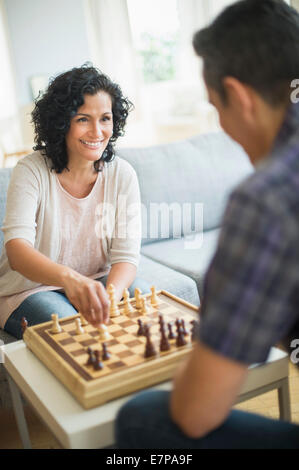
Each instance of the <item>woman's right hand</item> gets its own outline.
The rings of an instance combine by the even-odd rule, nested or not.
[[[108,322],[109,316],[109,309],[110,303],[108,295],[104,287],[101,282],[91,279],[67,268],[63,276],[63,286],[66,296],[78,312],[79,312],[85,317],[88,322],[97,327],[101,324]]]

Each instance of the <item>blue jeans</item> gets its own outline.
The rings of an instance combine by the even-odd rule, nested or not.
[[[149,390],[139,394],[125,404],[119,411],[116,422],[116,441],[118,449],[295,449],[299,449],[299,425],[267,418],[238,410],[233,410],[227,419],[221,426],[204,437],[197,439],[187,437],[170,418],[169,409],[170,392]]]
[[[65,294],[61,291],[57,290],[50,291],[38,292],[27,297],[14,312],[13,312],[5,323],[4,330],[18,339],[22,338],[21,321],[24,316],[28,322],[28,326],[30,326],[49,321],[51,320],[51,315],[56,312],[60,318],[78,314],[77,311],[69,301]],[[130,297],[134,297],[134,288],[139,287],[143,293],[150,293],[150,285],[145,281],[137,277],[129,288]],[[107,276],[97,279],[106,286]]]

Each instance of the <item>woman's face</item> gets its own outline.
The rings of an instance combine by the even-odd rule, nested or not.
[[[109,94],[103,91],[100,91],[94,95],[84,95],[84,105],[79,107],[75,116],[71,120],[69,131],[66,135],[66,145],[69,162],[79,162],[83,160],[92,161],[98,160],[102,155],[108,144],[113,132],[112,100]]]

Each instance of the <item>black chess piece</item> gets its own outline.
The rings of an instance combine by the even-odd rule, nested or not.
[[[187,340],[186,342],[182,328],[180,324],[178,331],[178,333],[176,341],[176,346],[179,347],[183,346],[187,344]]]
[[[21,322],[22,335],[24,335],[25,332],[28,325],[28,322],[26,318],[24,317],[22,317]]]
[[[196,320],[192,320],[191,322],[192,326],[191,333],[191,341],[195,341],[195,340],[197,336],[197,331],[199,324]]]
[[[137,332],[137,336],[143,336],[145,335],[145,331],[143,323],[141,319],[139,319],[137,320],[139,327],[139,328]]]
[[[102,370],[103,368],[103,364],[100,359],[100,351],[98,350],[97,349],[94,353],[95,357],[95,361],[93,365],[95,371]]]
[[[185,323],[184,319],[181,319],[181,328],[182,326],[184,336],[187,336],[188,334],[187,329],[186,331]]]
[[[112,355],[108,352],[107,348],[107,344],[105,342],[103,343],[102,344],[102,360],[109,360],[111,356]]]
[[[91,347],[88,347],[87,351],[88,355],[88,359],[86,363],[87,367],[89,365],[93,365],[95,361],[95,359],[94,352]]]
[[[166,351],[170,350],[171,347],[166,335],[165,328],[161,328],[161,336],[160,347],[160,351]]]
[[[150,337],[150,330],[148,325],[145,325],[144,329],[145,329],[146,342],[145,349],[144,357],[147,358],[152,357],[157,355],[157,353],[153,344]]]
[[[176,338],[175,334],[173,332],[173,326],[171,322],[169,322],[168,325],[169,334],[168,335],[168,339],[171,340]]]

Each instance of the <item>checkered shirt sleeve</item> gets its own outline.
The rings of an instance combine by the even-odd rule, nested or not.
[[[294,286],[298,281],[298,254],[290,221],[279,207],[273,207],[269,200],[251,194],[240,186],[232,195],[225,213],[222,230],[216,252],[206,276],[205,282],[200,324],[198,332],[200,341],[222,355],[234,360],[248,364],[265,361],[270,349],[288,330],[294,321],[295,313],[291,308]]]

